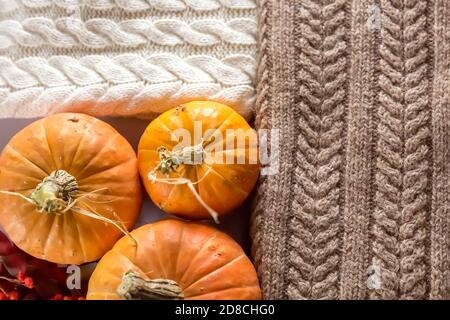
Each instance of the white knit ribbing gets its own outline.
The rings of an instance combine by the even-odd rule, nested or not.
[[[54,21],[43,17],[25,19],[21,22],[14,20],[8,20],[0,21],[0,49],[5,49],[15,45],[27,47],[37,47],[43,45],[48,45],[60,48],[71,48],[84,46],[88,48],[105,48],[113,46],[128,47],[135,47],[150,42],[160,45],[167,45],[172,46],[186,43],[198,46],[211,46],[222,42],[241,45],[256,45],[256,22],[251,19],[233,19],[227,22],[216,19],[204,19],[195,21],[190,24],[174,19],[166,19],[153,22],[143,19],[126,20],[117,23],[111,19],[92,19],[87,21],[71,18],[60,18]]]
[[[172,54],[159,54],[150,56],[146,59],[134,54],[124,54],[111,59],[101,55],[86,56],[78,60],[68,56],[54,56],[47,60],[42,58],[30,57],[15,62],[0,56],[0,101],[0,110],[5,110],[4,117],[38,116],[49,112],[66,111],[78,102],[95,101],[90,107],[89,113],[96,115],[134,115],[146,112],[153,114],[161,112],[174,104],[203,98],[206,93],[215,100],[241,107],[239,111],[249,117],[247,110],[253,102],[254,90],[252,85],[255,74],[254,66],[255,62],[247,56],[241,55],[231,56],[221,61],[209,56],[193,56],[183,60]],[[25,110],[21,109],[24,103],[30,106]],[[155,104],[147,104],[148,100]]]
[[[31,0],[0,0],[0,117],[28,117],[43,116],[53,112],[74,111],[98,115],[152,116],[180,103],[196,99],[209,99],[229,104],[247,118],[251,117],[255,92],[254,88],[256,41],[256,0]]]
[[[29,8],[37,8],[41,9],[49,7],[53,5],[63,8],[70,8],[80,6],[85,6],[93,9],[104,10],[119,8],[130,12],[143,11],[150,9],[165,11],[182,11],[188,9],[199,11],[210,11],[222,8],[233,9],[256,9],[256,0],[2,0],[0,3],[0,12],[9,12],[22,6]]]

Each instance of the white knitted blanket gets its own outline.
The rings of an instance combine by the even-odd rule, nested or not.
[[[196,99],[210,99],[231,105],[246,118],[251,117],[254,98],[254,88],[257,21],[256,14],[256,0],[0,0],[0,117],[32,117],[67,111],[83,112],[98,116],[105,115],[139,116],[150,117],[180,103]]]

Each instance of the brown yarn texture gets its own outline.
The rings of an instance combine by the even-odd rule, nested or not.
[[[252,223],[253,253],[265,299],[450,299],[450,1],[442,0],[260,0],[259,5],[259,59],[256,128],[280,129],[279,172],[275,175],[262,177],[258,189]],[[379,268],[379,286],[373,287],[368,283],[373,273],[372,268]]]

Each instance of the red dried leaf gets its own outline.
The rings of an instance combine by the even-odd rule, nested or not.
[[[69,290],[66,285],[67,275],[64,268],[60,268],[56,264],[35,258],[18,249],[0,230],[0,275],[9,278],[18,280],[18,283],[10,282],[4,280],[0,280],[0,292],[10,300],[9,292],[17,292],[12,294],[13,299],[17,298],[30,300],[31,299],[49,299],[60,293],[64,297],[75,297],[75,300],[82,294],[78,292],[74,293]]]
[[[12,242],[0,231],[0,256],[3,256],[11,254],[13,252],[14,246]]]

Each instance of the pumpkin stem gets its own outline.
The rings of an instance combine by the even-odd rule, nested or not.
[[[125,273],[122,279],[122,281],[117,290],[117,294],[123,299],[128,300],[179,300],[184,298],[181,287],[175,281],[167,279],[162,279],[144,280],[137,272],[130,270]]]
[[[121,221],[117,222],[113,220],[96,213],[92,209],[92,212],[75,206],[80,199],[87,198],[93,194],[101,191],[108,190],[108,188],[101,188],[81,195],[77,197],[78,193],[78,185],[75,177],[71,175],[64,170],[56,170],[46,177],[42,182],[38,184],[32,193],[28,197],[17,192],[0,190],[0,194],[4,194],[8,195],[17,196],[30,203],[36,206],[39,211],[49,213],[62,214],[71,210],[79,214],[114,225],[119,230],[126,236],[128,236],[138,245],[136,241],[128,231]],[[97,202],[100,203],[107,203],[105,202]]]
[[[153,170],[148,173],[148,179],[153,182],[157,182],[176,185],[186,184],[187,186],[199,202],[208,212],[216,223],[219,224],[218,213],[205,202],[193,185],[200,183],[210,172],[211,168],[209,168],[202,178],[194,182],[189,179],[181,177],[173,178],[168,177],[164,178],[158,178],[157,173],[158,171],[162,173],[166,176],[168,176],[170,172],[175,172],[180,164],[185,164],[198,165],[203,163],[206,153],[203,147],[203,140],[202,138],[199,144],[192,146],[188,146],[178,151],[173,151],[167,150],[164,146],[160,146],[157,150],[158,151],[160,160],[157,166]]]
[[[197,145],[191,146],[186,146],[180,150],[174,151],[169,150],[165,147],[161,146],[157,149],[159,156],[160,160],[156,168],[156,170],[166,175],[173,171],[174,173],[180,164],[198,165],[202,164],[205,156],[205,151],[203,147],[203,138]]]
[[[29,198],[34,201],[39,210],[49,213],[61,212],[74,201],[78,188],[77,179],[64,170],[55,170],[41,182],[37,186],[34,191],[30,194]]]

